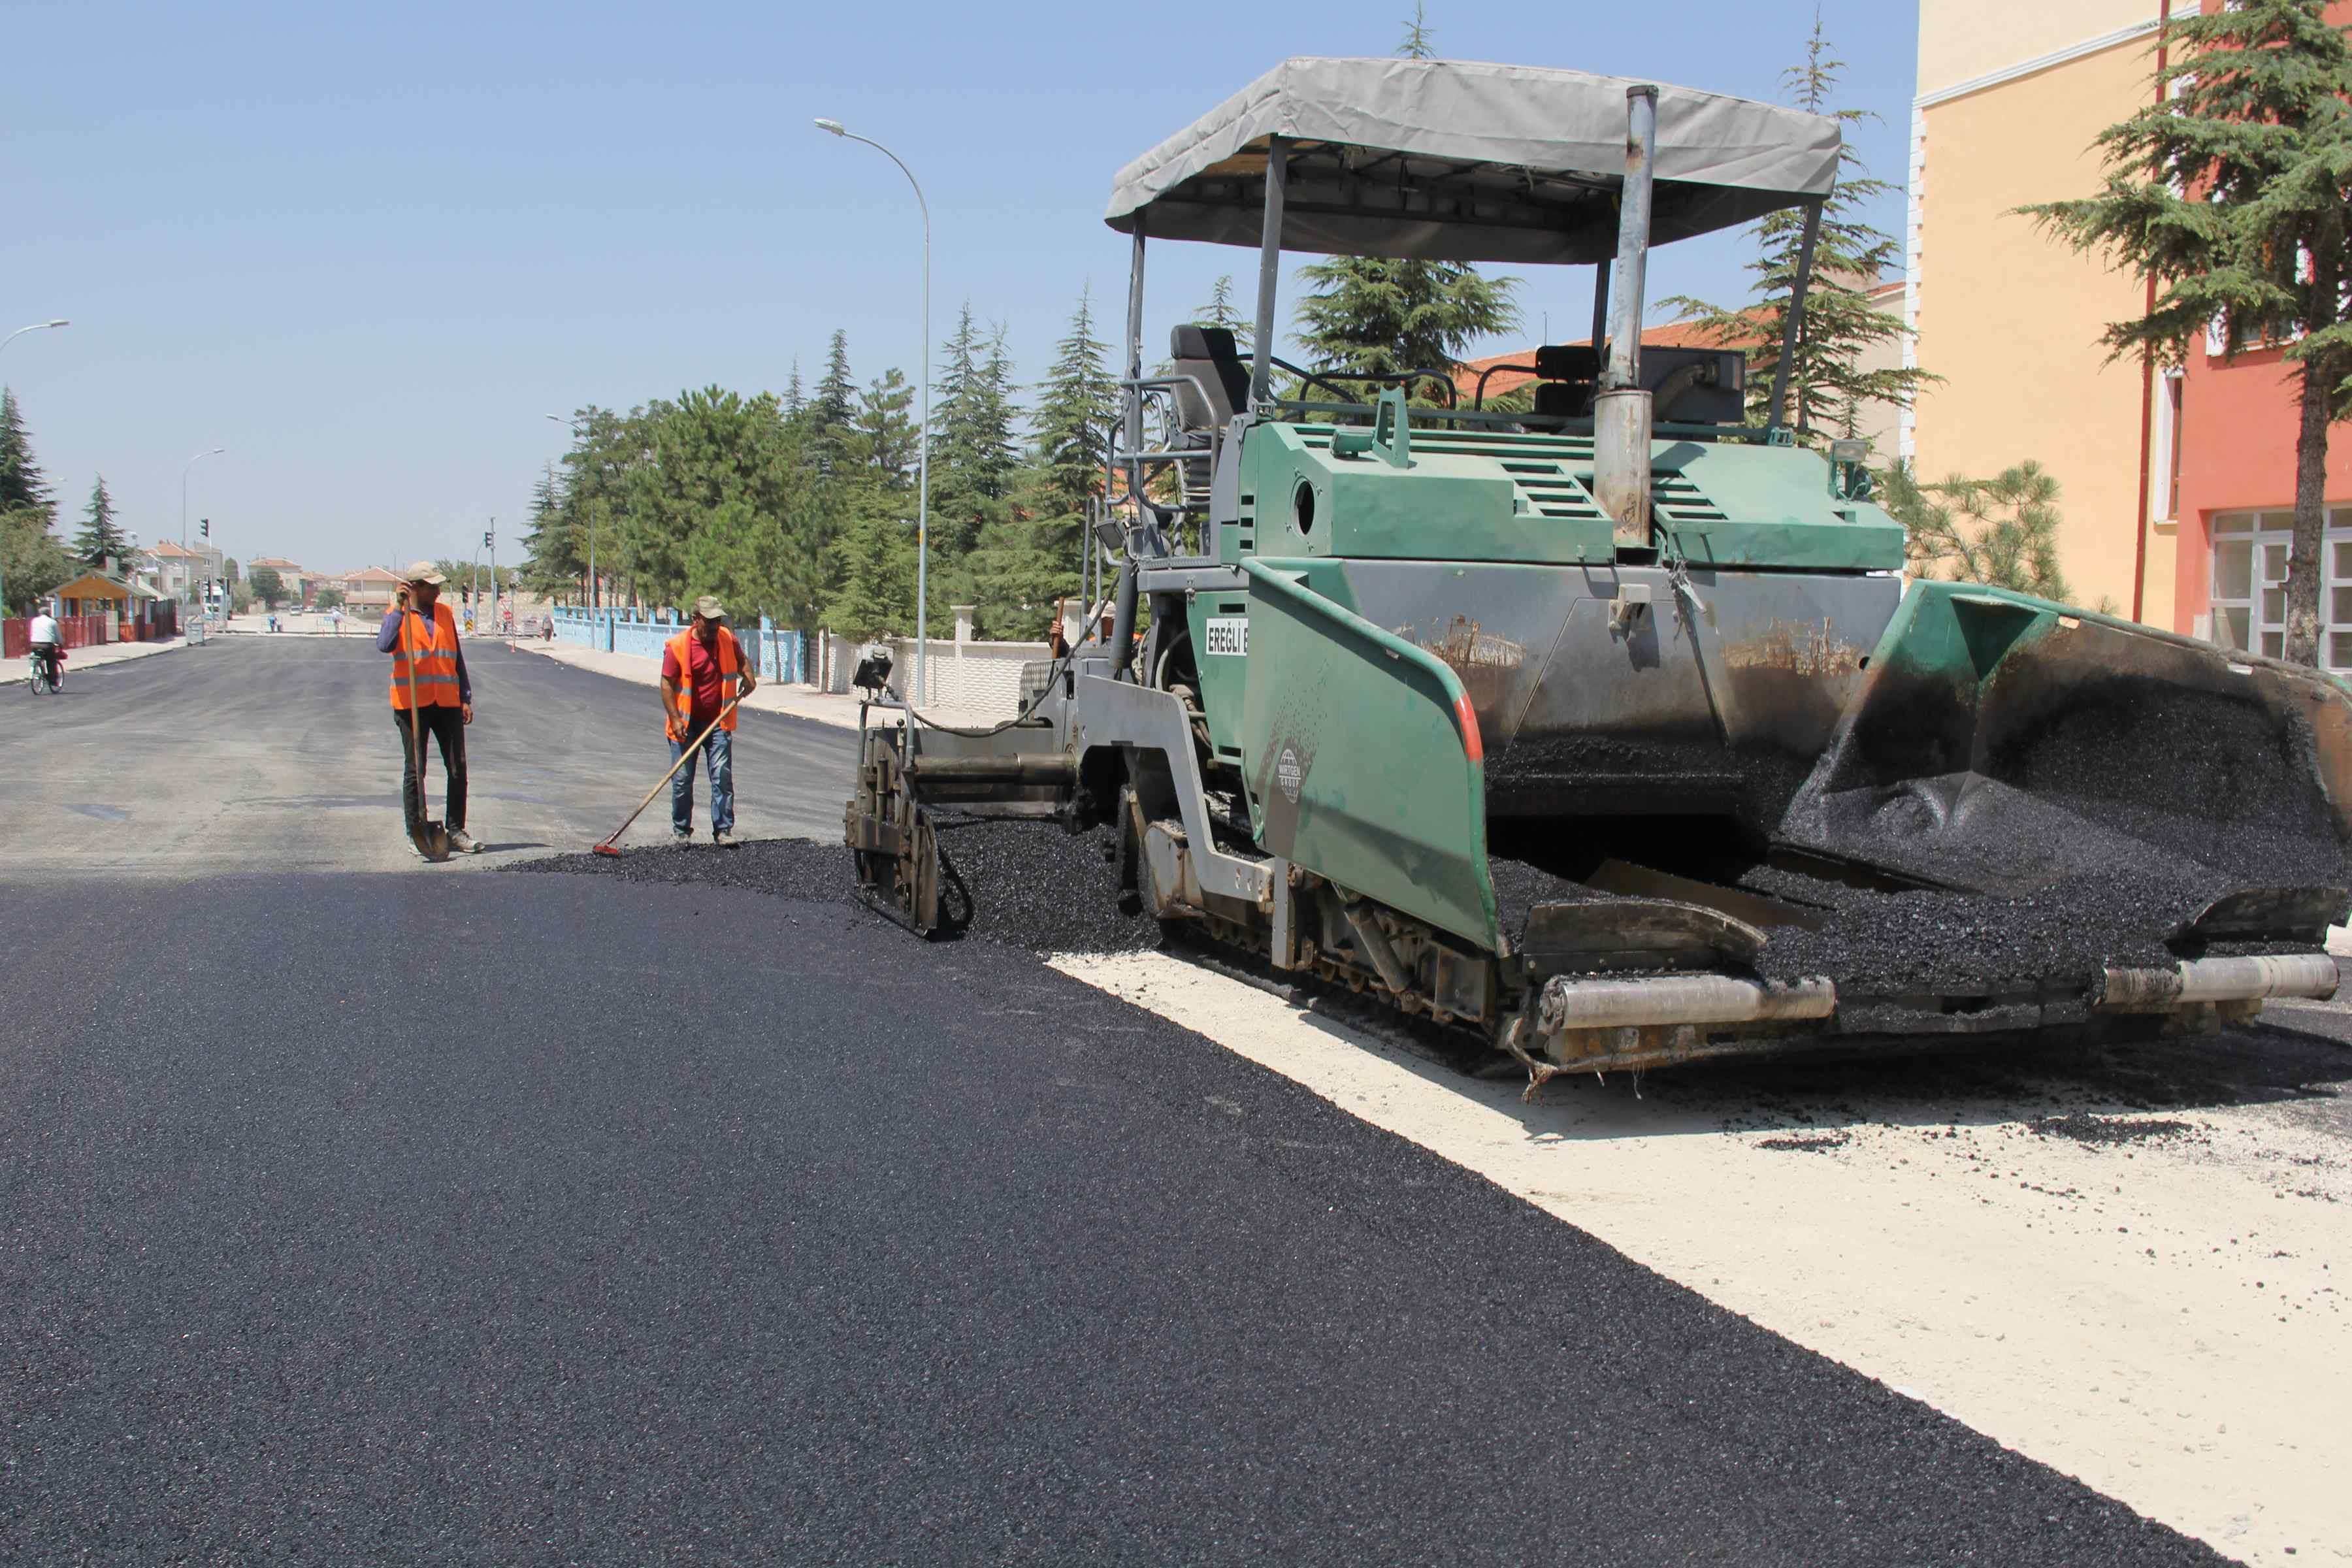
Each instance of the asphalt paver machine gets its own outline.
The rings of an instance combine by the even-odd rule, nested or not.
[[[1118,575],[1077,647],[1027,671],[1020,718],[983,732],[906,721],[867,728],[845,828],[867,896],[921,931],[954,926],[961,890],[935,829],[941,813],[1056,815],[1075,830],[1117,825],[1149,912],[1284,970],[1384,995],[1402,1009],[1478,1032],[1541,1077],[1828,1043],[1864,1048],[1929,1038],[2143,1035],[2244,1020],[2269,998],[2333,994],[2324,931],[2346,915],[2352,700],[2333,678],[2005,590],[1906,577],[1904,530],[1872,501],[1864,450],[1802,441],[1785,421],[1785,368],[1751,424],[1743,352],[1641,344],[1648,248],[1795,208],[1805,227],[1786,368],[1841,142],[1834,121],[1769,104],[1567,70],[1414,59],[1289,59],[1119,172],[1106,220],[1133,239],[1122,418],[1095,531]],[[1285,250],[1451,262],[1592,266],[1592,338],[1535,352],[1532,406],[1499,410],[1442,367],[1377,377],[1286,363],[1276,353],[1278,271]],[[1217,328],[1176,327],[1165,363],[1144,353],[1142,288],[1148,238],[1256,247],[1255,354]]]

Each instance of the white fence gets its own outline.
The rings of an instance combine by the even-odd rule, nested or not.
[[[1050,645],[1045,642],[997,642],[972,637],[971,612],[959,605],[954,639],[929,638],[926,708],[1012,715],[1020,701],[1020,673],[1024,664],[1050,658]],[[814,640],[808,667],[812,683],[830,693],[850,692],[851,678],[864,651],[872,646],[825,632]],[[884,640],[893,660],[891,689],[902,693],[913,693],[918,644],[910,637]]]

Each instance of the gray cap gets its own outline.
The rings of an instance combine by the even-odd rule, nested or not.
[[[402,575],[402,581],[405,583],[415,583],[420,582],[436,586],[445,584],[447,579],[430,560],[420,560],[405,569]]]
[[[711,595],[702,595],[695,601],[692,610],[694,616],[714,621],[726,619],[726,613],[719,598]]]

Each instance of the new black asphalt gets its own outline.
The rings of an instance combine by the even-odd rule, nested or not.
[[[415,873],[49,884],[5,890],[13,945],[0,1001],[0,1558],[10,1562],[1549,1563],[2161,1564],[2220,1558],[1894,1393],[1755,1328],[1483,1183],[1182,1031],[992,944],[926,945],[845,909],[705,886]]]

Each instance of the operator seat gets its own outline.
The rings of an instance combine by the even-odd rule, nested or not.
[[[1179,381],[1175,390],[1179,424],[1185,429],[1222,431],[1247,403],[1250,373],[1238,353],[1231,329],[1198,324],[1182,324],[1171,329],[1171,374],[1193,380]]]
[[[1170,374],[1177,378],[1173,390],[1177,423],[1183,447],[1199,454],[1178,463],[1184,508],[1189,510],[1207,505],[1218,442],[1238,411],[1247,405],[1250,374],[1239,355],[1233,332],[1227,328],[1183,323],[1171,330]]]

